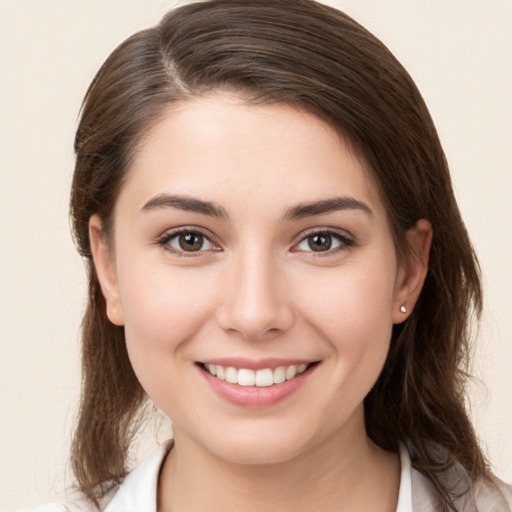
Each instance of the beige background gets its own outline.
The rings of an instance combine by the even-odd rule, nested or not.
[[[173,3],[165,0],[89,0],[85,2],[61,0],[0,0],[0,426],[0,510],[10,510],[37,503],[62,490],[67,472],[66,459],[79,385],[78,327],[84,302],[84,272],[70,240],[67,216],[68,191],[73,164],[72,143],[80,101],[93,74],[112,49],[135,30],[154,24]],[[346,11],[381,38],[405,65],[419,85],[435,119],[451,165],[458,198],[483,266],[487,297],[485,317],[477,350],[476,373],[483,383],[473,385],[471,403],[477,429],[498,474],[512,482],[512,370],[512,313],[510,294],[512,287],[512,67],[512,0],[432,0],[425,2],[406,0],[335,0],[328,2]]]

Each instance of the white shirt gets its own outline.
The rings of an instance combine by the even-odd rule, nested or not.
[[[172,441],[168,441],[161,446],[151,457],[131,472],[117,488],[102,500],[101,507],[102,512],[156,512],[157,494],[157,486],[160,469],[166,455],[173,445]],[[435,504],[435,493],[429,480],[411,466],[411,460],[406,445],[400,445],[401,475],[398,502],[396,512],[437,512]],[[475,488],[473,496],[467,496],[460,500],[460,512],[512,512],[512,487],[496,479],[496,488],[486,484],[479,485]],[[50,503],[36,508],[33,512],[97,512],[96,508],[90,503],[79,498],[75,500],[71,499],[65,503]]]

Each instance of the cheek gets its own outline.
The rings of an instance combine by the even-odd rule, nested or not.
[[[188,341],[193,338],[210,316],[213,301],[212,292],[217,287],[211,286],[197,274],[193,276],[189,273],[170,268],[154,267],[147,269],[132,263],[129,268],[131,271],[120,275],[121,300],[125,322],[125,334],[128,351],[133,367],[142,385],[146,388],[159,376],[168,374],[171,379],[180,368],[179,362],[185,351]]]
[[[297,291],[302,304],[301,309],[306,321],[313,330],[320,333],[325,343],[329,345],[335,361],[339,378],[338,382],[345,382],[350,379],[362,389],[372,385],[379,375],[386,358],[392,333],[394,299],[394,279],[393,266],[377,262],[367,266],[346,266],[316,281],[314,288],[308,286],[309,294]],[[305,283],[301,283],[298,288],[306,289]]]
[[[323,325],[325,329],[334,332],[363,332],[378,328],[385,324],[392,325],[392,316],[394,304],[394,273],[387,269],[387,265],[376,265],[362,266],[347,266],[324,275],[319,273],[315,280],[303,279],[299,282],[295,293],[303,305],[304,314],[313,322]]]

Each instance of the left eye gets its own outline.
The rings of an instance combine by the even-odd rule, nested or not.
[[[306,237],[296,246],[298,250],[302,251],[323,252],[327,252],[336,249],[344,244],[348,245],[346,240],[344,240],[342,236],[332,233],[326,232],[317,232]]]
[[[166,240],[166,244],[176,251],[179,252],[196,252],[214,249],[213,243],[205,236],[201,233],[192,231],[186,231],[188,232],[183,232],[172,235]]]

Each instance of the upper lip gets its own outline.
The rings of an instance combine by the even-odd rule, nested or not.
[[[267,358],[259,359],[237,358],[213,358],[211,359],[206,359],[198,362],[205,365],[210,364],[226,367],[233,367],[239,369],[246,369],[257,370],[269,368],[273,370],[279,367],[286,367],[295,365],[298,366],[302,364],[306,364],[308,365],[319,361],[302,359],[282,358]]]

